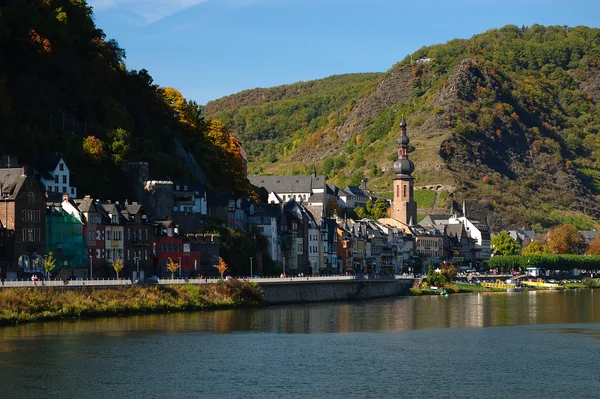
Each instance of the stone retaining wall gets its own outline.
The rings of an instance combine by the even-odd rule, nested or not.
[[[280,304],[303,303],[337,301],[359,300],[375,298],[390,297],[408,294],[409,288],[413,286],[413,279],[375,279],[371,280],[329,281],[299,281],[264,283],[259,281],[259,284],[264,291],[267,304]]]

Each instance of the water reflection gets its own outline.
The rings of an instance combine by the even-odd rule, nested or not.
[[[496,326],[563,323],[600,323],[600,295],[594,295],[594,290],[577,290],[564,292],[535,291],[516,293],[484,293],[460,295],[452,295],[447,298],[441,296],[407,297],[360,302],[301,305],[188,313],[150,315],[30,324],[0,329],[0,340],[15,337],[27,337],[34,340],[55,339],[68,339],[74,335],[83,334],[117,338],[149,333],[172,334],[200,331],[215,333],[228,333],[245,331],[277,333],[304,333],[315,334],[334,333],[399,331],[442,328],[472,328]],[[14,350],[8,339],[5,345],[0,346],[0,353]]]

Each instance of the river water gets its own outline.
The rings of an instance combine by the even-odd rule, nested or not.
[[[480,398],[596,398],[600,397],[600,291],[578,290],[565,292],[542,292],[463,294],[446,297],[406,297],[357,302],[289,306],[42,323],[0,328],[0,398],[421,398],[425,397]]]

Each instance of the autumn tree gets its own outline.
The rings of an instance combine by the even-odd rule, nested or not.
[[[96,162],[100,161],[104,154],[103,145],[102,141],[94,136],[91,135],[84,139],[83,144],[83,153],[92,158]]]
[[[114,270],[115,270],[117,277],[118,278],[119,278],[119,274],[124,268],[124,263],[122,259],[120,258],[116,258],[118,259],[114,261],[112,265]]]
[[[588,255],[600,255],[600,237],[599,237],[588,246],[586,253]]]
[[[222,257],[219,257],[219,264],[217,265],[213,265],[219,272],[222,280],[224,273],[228,270],[228,266],[227,264],[223,259]]]
[[[547,244],[541,242],[537,240],[533,240],[523,249],[522,254],[523,255],[548,254],[550,251],[547,245]]]
[[[194,101],[186,100],[178,90],[170,87],[162,89],[163,97],[168,105],[170,106],[179,122],[193,129],[196,129],[201,127],[203,123],[202,111],[202,107]]]
[[[553,228],[547,233],[548,241],[548,246],[552,254],[580,254],[584,252],[586,248],[586,245],[582,235],[573,224],[565,224]]]
[[[55,269],[55,259],[52,252],[49,252],[47,257],[44,258],[43,263],[44,271],[45,269],[48,278],[50,277],[50,273]]]
[[[491,244],[493,255],[505,256],[518,255],[521,250],[520,245],[516,241],[512,239],[508,233],[504,231],[499,234],[495,236],[491,239]]]
[[[169,258],[168,257],[167,268],[171,273],[171,278],[174,278],[174,274],[179,268],[179,263],[175,262],[173,259]]]

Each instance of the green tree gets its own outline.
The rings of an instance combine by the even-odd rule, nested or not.
[[[115,165],[121,165],[126,162],[128,153],[130,148],[130,134],[127,130],[120,128],[108,132],[108,136],[111,141],[110,147],[111,157]]]
[[[360,186],[360,184],[362,180],[364,177],[364,175],[362,171],[357,171],[351,176],[350,180],[349,185],[354,186]]]
[[[383,197],[379,197],[375,202],[372,207],[371,210],[371,215],[373,219],[379,219],[384,217],[387,215],[387,211],[389,207],[388,203]]]
[[[382,197],[380,197],[373,203],[371,199],[368,200],[365,207],[357,206],[354,210],[356,214],[359,218],[366,218],[379,219],[387,216],[387,213],[389,206],[388,202]]]
[[[520,253],[521,249],[518,243],[510,237],[510,235],[504,231],[499,234],[495,236],[491,239],[491,244],[493,255],[508,256],[513,255],[517,255]]]

